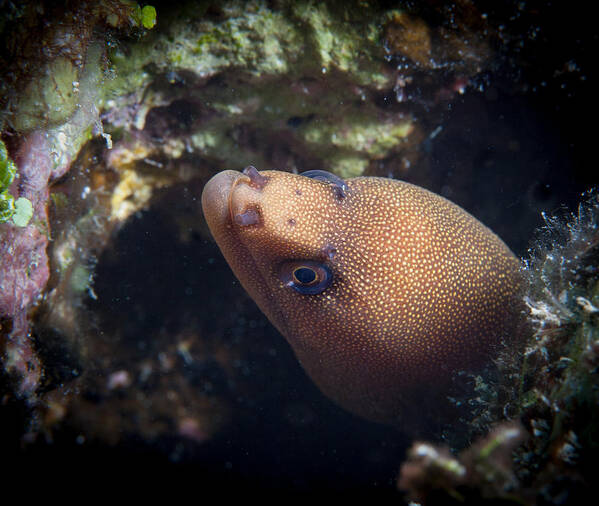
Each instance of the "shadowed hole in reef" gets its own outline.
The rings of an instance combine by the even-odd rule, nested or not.
[[[111,359],[126,366],[158,355],[183,334],[202,341],[198,348],[207,350],[201,357],[197,353],[191,358],[179,357],[175,366],[199,395],[220,396],[231,406],[231,421],[211,439],[199,445],[190,444],[175,434],[163,435],[158,443],[139,443],[147,452],[150,445],[157,455],[173,458],[174,453],[179,465],[206,473],[205,477],[230,480],[260,489],[293,489],[308,492],[316,490],[367,494],[371,497],[398,501],[395,480],[406,442],[395,429],[363,421],[341,410],[324,397],[305,375],[283,337],[272,327],[236,281],[220,252],[208,234],[198,203],[201,185],[190,192],[182,191],[182,184],[158,193],[151,208],[130,219],[118,232],[109,248],[98,260],[94,288],[98,300],[88,302],[111,352]],[[225,364],[216,355],[224,346],[235,359]]]
[[[160,342],[154,339],[151,343],[145,336],[154,335],[158,329],[165,331],[165,339],[182,330],[188,323],[185,318],[197,315],[200,307],[209,314],[217,311],[230,289],[218,281],[219,271],[222,267],[218,249],[193,231],[187,243],[182,243],[177,236],[177,227],[170,217],[156,209],[151,209],[130,220],[119,232],[109,250],[101,257],[96,271],[94,287],[99,301],[92,304],[100,315],[103,329],[113,334],[118,334],[123,345],[142,350],[147,347],[160,346]],[[214,322],[209,320],[205,322],[208,332],[213,330]]]

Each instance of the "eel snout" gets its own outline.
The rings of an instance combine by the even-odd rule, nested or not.
[[[241,227],[259,225],[261,221],[259,201],[263,189],[267,183],[268,178],[262,175],[253,167],[249,166],[242,173],[229,170],[219,173],[209,180],[202,193],[202,205],[206,219],[210,228],[220,229],[224,226],[229,226],[233,223]]]

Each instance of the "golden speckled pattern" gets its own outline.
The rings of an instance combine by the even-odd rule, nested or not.
[[[457,371],[479,367],[488,357],[493,345],[510,332],[514,302],[520,281],[518,260],[497,236],[458,206],[424,189],[396,180],[364,177],[347,180],[346,196],[342,199],[327,182],[278,171],[261,171],[267,179],[263,187],[256,187],[248,177],[232,170],[215,175],[203,191],[202,204],[210,229],[237,277],[265,314],[288,340],[306,371],[323,392],[348,410],[373,420],[398,422],[425,391],[443,392]],[[332,282],[323,292],[311,295],[299,293],[282,281],[281,273],[292,260],[309,260],[327,265],[332,274]],[[251,216],[250,224],[241,225],[236,222],[238,216]]]

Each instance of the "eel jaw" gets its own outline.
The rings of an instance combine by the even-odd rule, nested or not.
[[[259,226],[259,222],[253,220],[252,213],[246,214],[249,206],[257,203],[263,180],[259,180],[254,176],[231,170],[226,170],[215,175],[205,185],[201,197],[203,213],[211,233],[227,262],[245,290],[249,293],[260,308],[268,317],[283,335],[288,335],[287,324],[275,298],[270,291],[266,280],[250,250],[246,246],[240,235],[245,226]]]

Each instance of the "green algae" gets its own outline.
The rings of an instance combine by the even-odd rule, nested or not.
[[[71,4],[64,10],[54,12],[52,6],[27,2],[14,12],[19,22],[14,24],[14,39],[8,45],[9,68],[5,74],[6,82],[0,80],[4,110],[9,126],[20,133],[42,128],[55,127],[67,122],[81,105],[79,94],[80,75],[84,68],[87,48],[96,41],[101,40],[103,29],[107,48],[114,42],[115,33],[105,28],[116,29],[130,35],[141,35],[155,26],[157,18],[156,9],[150,5],[141,6],[132,0],[108,0],[89,4],[77,2]],[[45,18],[54,15],[59,16],[51,23]],[[19,30],[19,23],[28,28]],[[4,129],[5,117],[0,117]]]
[[[365,154],[374,159],[385,157],[391,149],[401,144],[410,133],[413,127],[410,121],[389,124],[378,121],[374,118],[355,118],[344,123],[320,124],[313,124],[304,130],[304,137],[307,142],[324,146],[333,146]]]
[[[17,106],[18,113],[14,118],[14,127],[20,131],[29,131],[41,125],[59,125],[68,120],[76,110],[78,102],[79,67],[66,58],[59,57],[47,63],[41,78],[32,80],[20,96]]]
[[[152,111],[181,99],[189,102],[195,118],[185,131],[163,132],[166,137],[180,136],[177,140],[214,165],[235,168],[241,163],[271,166],[272,138],[285,143],[284,147],[293,154],[287,168],[296,169],[326,167],[344,177],[362,175],[377,160],[387,159],[406,150],[417,125],[407,106],[399,113],[372,102],[377,93],[394,94],[397,76],[396,67],[388,62],[387,27],[398,11],[373,3],[351,2],[346,5],[311,1],[271,3],[264,1],[186,2],[161,14],[160,25],[156,25],[156,10],[150,5],[143,6],[129,0],[115,3],[127,12],[137,37],[122,41],[109,36],[104,43],[90,45],[85,65],[76,65],[60,57],[49,62],[40,82],[33,83],[19,99],[14,117],[16,129],[21,132],[44,126],[58,167],[68,166],[84,143],[93,136],[102,135],[110,149],[113,136],[131,129],[147,130],[146,117]],[[117,27],[123,24],[115,12],[103,15],[107,24]],[[255,142],[245,143],[248,130]],[[109,113],[101,122],[100,111]]]
[[[0,192],[7,192],[9,187],[13,181],[16,175],[16,167],[13,161],[9,158],[6,147],[3,141],[0,140]]]
[[[24,227],[28,224],[33,214],[33,207],[31,202],[26,198],[20,197],[15,200],[9,191],[11,185],[17,175],[17,169],[15,164],[8,156],[5,144],[0,139],[0,223],[5,223],[11,221],[15,226]]]
[[[113,135],[128,130],[129,126],[100,119],[100,111],[136,110],[130,124],[140,131],[146,127],[146,115],[154,109],[182,99],[201,103],[207,112],[184,133],[184,144],[213,164],[234,168],[251,163],[268,168],[272,162],[267,153],[273,136],[283,136],[289,150],[298,154],[298,161],[289,167],[302,171],[307,160],[346,177],[361,175],[373,160],[381,159],[399,150],[412,129],[410,116],[389,115],[365,101],[365,90],[379,90],[393,85],[382,42],[384,26],[390,16],[386,11],[352,4],[346,8],[310,1],[283,4],[275,8],[261,0],[242,2],[232,0],[216,6],[208,2],[182,4],[176,14],[167,11],[156,28],[156,9],[133,2],[122,2],[134,26],[148,28],[136,40],[90,44],[84,66],[61,57],[48,61],[40,79],[33,82],[20,96],[13,119],[16,130],[25,132],[44,127],[56,167],[65,167],[74,159],[84,143],[94,136],[103,135],[110,149],[113,140],[104,128]],[[248,145],[239,139],[239,132],[250,129],[258,142]],[[107,23],[117,26],[120,20],[107,17]],[[215,85],[211,85],[210,78],[222,79]]]
[[[228,10],[231,17],[220,23],[201,22],[199,26],[200,34],[191,46],[192,52],[178,51],[174,53],[180,66],[192,69],[201,76],[231,67],[238,67],[256,75],[284,73],[288,71],[290,61],[297,57],[301,48],[298,30],[282,13],[273,12],[260,2],[251,2],[244,13],[232,8]]]
[[[141,23],[145,29],[149,29],[153,28],[156,24],[157,20],[157,16],[156,9],[150,5],[145,5],[141,10]]]
[[[67,167],[76,157],[83,144],[96,135],[103,135],[110,150],[113,134],[154,128],[145,121],[151,112],[180,100],[189,104],[191,122],[172,131],[159,130],[167,140],[163,154],[176,159],[190,152],[216,166],[235,168],[249,164],[267,168],[273,163],[271,153],[279,148],[293,153],[279,168],[298,170],[323,167],[344,177],[361,176],[373,162],[398,154],[406,147],[415,126],[410,112],[387,111],[368,100],[377,90],[393,88],[395,76],[387,62],[383,39],[392,11],[355,2],[346,6],[308,1],[284,3],[275,7],[262,0],[243,2],[232,0],[221,4],[188,2],[161,16],[161,25],[155,28],[156,10],[130,1],[123,2],[134,26],[155,29],[141,32],[136,40],[92,44],[88,48],[85,64],[77,66],[60,58],[51,61],[36,92],[24,93],[15,116],[18,130],[24,131],[44,125],[56,167]],[[111,113],[132,111],[124,123],[120,116],[113,123]],[[42,100],[45,104],[40,118],[35,105]],[[110,112],[101,122],[100,111]]]
[[[351,5],[345,7],[342,15],[335,15],[330,11],[336,7],[322,2],[300,2],[294,6],[294,13],[309,26],[308,36],[314,45],[320,70],[325,73],[332,68],[339,70],[352,76],[356,83],[381,88],[388,86],[391,82],[391,76],[385,69],[381,47],[382,29],[385,16],[364,6],[356,12],[352,13]]]
[[[100,135],[104,134],[102,125],[99,118],[99,111],[96,104],[102,81],[102,74],[100,64],[102,56],[99,44],[89,46],[85,63],[80,74],[80,80],[77,84],[78,88],[77,99],[77,108],[67,121],[47,129],[46,136],[53,154],[53,162],[55,167],[65,167],[74,159],[84,143],[88,141],[95,135]]]
[[[5,144],[0,139],[0,224],[10,220],[14,214],[15,210],[14,205],[14,198],[9,192],[9,188],[13,181],[16,175],[16,167],[13,161],[8,156]]]
[[[289,132],[289,138],[308,156],[322,159],[322,164],[344,176],[361,175],[372,160],[383,158],[399,148],[412,130],[411,117],[383,116],[378,108],[360,103],[360,92],[356,86],[378,89],[392,84],[384,58],[382,31],[388,15],[369,8],[367,17],[362,10],[353,8],[339,18],[333,7],[312,2],[299,2],[278,10],[271,9],[262,1],[243,3],[231,1],[220,7],[220,16],[210,17],[202,6],[171,21],[162,32],[156,32],[127,48],[127,52],[116,49],[110,53],[112,79],[107,79],[99,101],[106,107],[127,106],[122,100],[141,102],[139,111],[148,111],[154,106],[183,97],[204,105],[218,114],[205,118],[198,131],[189,132],[190,145],[202,155],[217,159],[222,166],[235,167],[243,160],[257,164],[268,161],[260,147],[241,146],[233,137],[238,128],[249,126],[266,140],[282,130]],[[164,72],[170,85],[169,89],[151,84]],[[196,85],[213,76],[223,76],[218,85]],[[327,120],[310,122],[310,118],[321,116],[327,112]],[[287,128],[293,121],[302,122],[300,128]]]
[[[200,77],[210,76],[228,69],[239,69],[254,76],[275,75],[289,72],[311,74],[325,72],[333,68],[348,74],[354,82],[379,88],[390,84],[391,75],[385,70],[383,49],[380,42],[385,15],[361,16],[358,24],[332,20],[333,16],[326,5],[303,1],[293,5],[292,12],[271,10],[262,0],[244,3],[232,1],[222,5],[222,16],[215,20],[203,16],[202,8],[171,23],[162,34],[156,34],[128,47],[127,54],[117,49],[110,55],[117,80],[109,88],[132,90],[148,80],[146,65],[152,63],[158,70],[189,71]]]
[[[23,227],[27,226],[33,215],[33,208],[32,203],[28,199],[23,197],[19,197],[19,198],[15,200],[14,207],[14,214],[12,218],[13,223],[18,227]]]
[[[343,178],[349,178],[361,176],[369,165],[369,160],[362,156],[356,155],[354,156],[350,155],[338,154],[330,158],[329,162],[330,164],[326,170],[328,170],[337,174]]]
[[[138,43],[128,47],[126,52],[116,48],[109,54],[115,79],[106,83],[104,97],[130,93],[148,85],[154,76],[146,67],[151,64],[159,72],[191,72],[198,77],[207,77],[232,68],[241,69],[245,72],[256,76],[286,73],[289,69],[289,63],[301,53],[302,45],[297,28],[281,13],[272,11],[262,2],[229,2],[222,7],[225,19],[216,21],[204,19],[202,9],[198,8],[193,12],[174,21],[160,34],[155,33]]]

